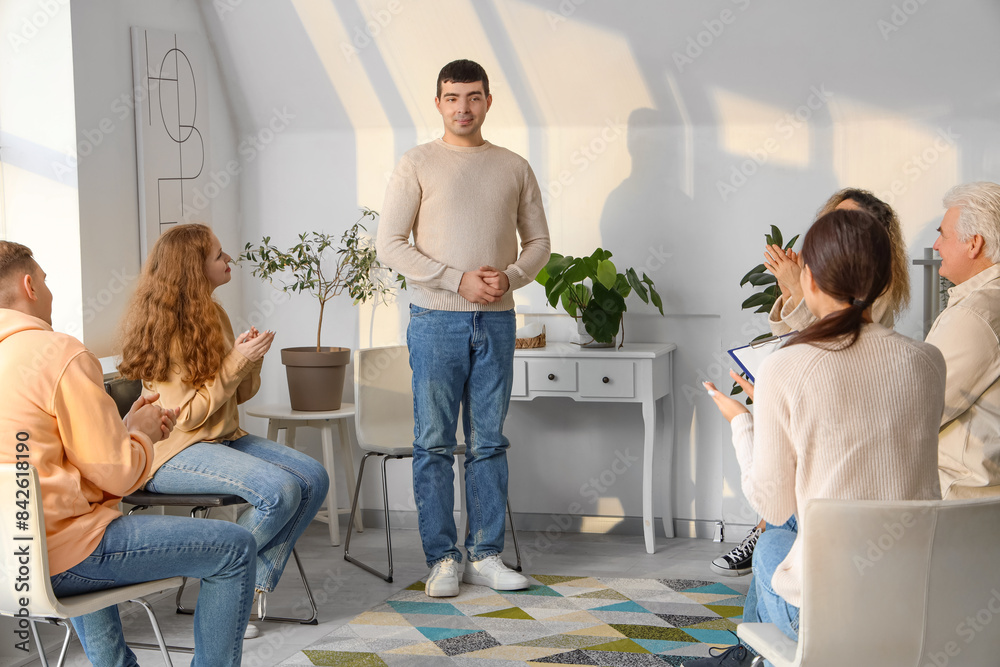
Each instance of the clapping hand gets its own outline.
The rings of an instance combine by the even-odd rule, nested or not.
[[[268,351],[273,341],[275,333],[272,331],[259,332],[255,327],[251,327],[251,329],[241,334],[235,339],[234,349],[238,351],[253,363],[263,358]]]
[[[166,409],[154,404],[160,398],[158,393],[139,397],[133,404],[123,421],[128,431],[140,431],[148,436],[154,444],[168,437],[175,425],[179,412],[179,408]]]

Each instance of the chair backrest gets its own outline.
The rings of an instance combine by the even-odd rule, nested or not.
[[[66,618],[52,590],[49,571],[45,527],[40,488],[37,470],[25,461],[0,464],[0,497],[6,505],[0,526],[0,614],[11,616],[31,615]]]
[[[412,379],[407,346],[401,345],[357,350],[355,354],[355,413],[356,431],[359,443],[364,449],[368,446],[393,447],[412,445],[414,434]]]
[[[804,582],[798,649],[800,664],[810,667],[840,666],[844,664],[917,667],[997,665],[1000,643],[1000,498],[986,500],[905,502],[817,500],[809,502],[802,523]]]

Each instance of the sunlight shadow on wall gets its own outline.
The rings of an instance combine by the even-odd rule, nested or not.
[[[307,0],[292,0],[293,5],[348,116],[355,132],[357,185],[357,205],[379,206],[384,194],[387,175],[392,171],[395,158],[393,148],[394,133],[371,82],[357,57],[347,59],[339,46],[352,42],[334,5],[329,2],[311,2]]]
[[[900,219],[905,238],[908,243],[917,237],[926,221],[928,211],[942,211],[941,199],[945,192],[960,181],[960,150],[957,144],[959,137],[948,127],[925,126],[906,117],[847,98],[838,97],[830,104],[833,121],[833,168],[841,187],[854,186],[871,190],[895,209]]]
[[[589,254],[601,243],[600,214],[609,193],[628,176],[631,164],[625,140],[628,114],[637,107],[654,107],[654,102],[625,37],[617,33],[568,17],[558,16],[519,0],[495,0],[495,5],[513,44],[546,129],[547,173],[536,174],[543,192],[554,250],[563,254]]]
[[[752,159],[759,164],[766,162],[780,166],[804,168],[810,164],[810,134],[809,119],[813,110],[804,102],[805,112],[801,108],[785,110],[723,89],[715,89],[711,94],[714,99],[719,127],[720,148],[730,153]]]

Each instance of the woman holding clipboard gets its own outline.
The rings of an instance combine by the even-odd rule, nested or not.
[[[856,210],[868,213],[879,221],[888,234],[891,274],[888,288],[872,303],[871,314],[872,320],[892,329],[896,319],[908,305],[910,297],[909,272],[905,245],[899,220],[892,207],[867,190],[856,188],[845,188],[833,194],[820,209],[817,218],[836,210]],[[774,336],[782,336],[805,329],[817,319],[804,300],[799,284],[801,271],[795,250],[785,250],[777,245],[765,246],[764,265],[776,278],[781,292],[769,314],[769,325]],[[761,520],[735,548],[715,559],[710,566],[714,571],[725,576],[741,576],[750,572],[755,543],[766,526]]]
[[[871,320],[871,306],[890,285],[890,239],[879,221],[860,211],[836,210],[817,219],[805,237],[800,257],[803,300],[818,319],[763,362],[755,385],[744,385],[754,396],[754,415],[741,403],[723,394],[710,382],[705,385],[723,415],[731,424],[744,495],[770,525],[757,543],[753,565],[754,578],[745,604],[744,621],[775,623],[790,638],[797,639],[802,580],[801,545],[797,539],[799,512],[811,498],[887,500],[925,500],[941,498],[937,466],[938,428],[944,400],[945,363],[938,349],[901,335]],[[753,656],[740,644],[718,657],[684,663],[689,667],[729,664],[749,665]]]

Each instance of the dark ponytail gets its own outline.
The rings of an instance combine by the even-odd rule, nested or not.
[[[889,237],[883,225],[870,214],[860,211],[839,209],[832,211],[820,217],[810,228],[805,237],[800,255],[804,265],[809,267],[816,285],[821,291],[848,306],[815,322],[791,339],[787,345],[809,343],[836,342],[844,343],[841,349],[849,347],[857,341],[863,322],[863,313],[888,287],[891,275],[891,249]]]

